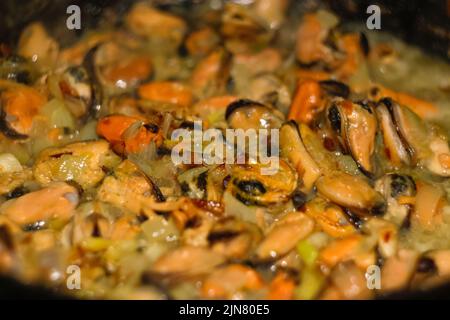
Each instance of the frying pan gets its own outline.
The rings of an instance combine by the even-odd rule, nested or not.
[[[345,21],[364,21],[369,16],[366,12],[366,8],[372,4],[380,5],[382,14],[382,25],[383,31],[387,30],[408,42],[419,46],[425,51],[439,56],[450,61],[450,0],[398,0],[394,1],[384,0],[327,0],[323,1],[313,0],[297,0],[291,1],[294,6],[302,7],[301,10],[314,10],[322,1]],[[134,0],[90,0],[86,1],[78,0],[29,0],[25,1],[9,0],[1,0],[0,5],[0,42],[11,46],[15,45],[22,29],[29,23],[36,20],[42,21],[59,41],[62,46],[69,44],[77,40],[82,34],[83,30],[76,31],[69,31],[65,28],[57,27],[65,24],[67,6],[71,4],[78,4],[81,9],[83,29],[97,26],[101,21],[101,17],[104,10],[113,10],[120,14],[126,12]],[[0,275],[0,299],[74,299],[42,286],[36,285],[23,284],[11,277]],[[378,297],[378,299],[450,299],[450,282],[432,289],[417,291],[401,291]],[[195,9],[195,5],[202,0],[152,0],[154,4],[162,8],[166,7],[181,6],[185,9]],[[294,10],[288,12],[300,12]]]

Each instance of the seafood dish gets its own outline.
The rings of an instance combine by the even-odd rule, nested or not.
[[[28,22],[13,41],[0,41],[0,274],[28,285],[38,285],[57,293],[81,299],[247,299],[309,300],[372,299],[395,293],[431,289],[450,282],[450,56],[426,51],[386,30],[369,30],[365,20],[346,21],[329,1],[260,0],[240,1],[207,0],[203,1],[128,1],[103,9],[95,24],[71,31],[65,19],[57,29],[38,19]]]

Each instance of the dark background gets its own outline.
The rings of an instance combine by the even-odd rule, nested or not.
[[[371,4],[378,4],[382,10],[382,31],[388,30],[394,34],[398,35],[407,41],[421,46],[425,51],[442,56],[450,61],[450,0],[378,0],[325,0],[332,9],[347,21],[354,20],[365,21],[368,16],[366,9]],[[76,40],[84,30],[102,23],[102,14],[107,10],[111,9],[118,13],[125,13],[134,0],[91,0],[87,1],[77,0],[0,0],[0,43],[5,43],[14,48],[21,31],[28,23],[38,20],[43,21],[62,46],[66,45]],[[23,285],[12,279],[0,275],[0,299],[49,299],[66,298],[50,290],[35,286]],[[382,298],[395,299],[450,299],[450,285],[446,285],[428,292],[400,293]],[[80,6],[82,13],[82,30],[75,32],[59,27],[67,18],[66,9],[69,4],[76,4]],[[155,5],[161,7],[174,6],[182,6],[188,9],[195,10],[195,3],[202,0],[154,0]],[[317,0],[291,0],[293,6],[309,4],[313,8]]]
[[[409,42],[419,45],[425,50],[439,55],[450,60],[450,0],[315,0],[290,0],[293,7],[300,6],[314,8],[315,4],[325,2],[337,13],[348,21],[353,20],[365,21],[368,16],[366,12],[367,7],[372,4],[379,5],[382,11],[382,30],[388,30]],[[102,21],[101,17],[105,10],[111,9],[118,13],[124,13],[135,0],[0,0],[0,41],[9,45],[14,46],[23,27],[32,21],[39,20],[43,21],[62,46],[66,45],[75,40],[84,30],[97,25]],[[57,27],[64,23],[67,18],[66,9],[69,4],[77,4],[81,7],[83,28],[78,32],[70,32],[65,28]],[[147,0],[160,7],[177,6],[195,11],[195,4],[203,0]],[[288,12],[295,12],[295,9]]]

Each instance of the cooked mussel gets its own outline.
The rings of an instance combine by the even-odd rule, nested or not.
[[[106,42],[99,46],[94,58],[97,74],[101,83],[106,90],[113,92],[128,90],[136,87],[136,85],[149,78],[152,72],[152,63],[150,59],[147,55],[134,53],[128,49],[113,42]]]
[[[278,171],[272,175],[264,174],[264,166],[260,164],[255,164],[235,165],[232,170],[231,179],[227,186],[231,191],[232,195],[245,204],[250,205],[254,204],[259,205],[266,205],[282,203],[288,200],[296,188],[297,184],[297,174],[286,162],[280,159]]]
[[[105,138],[111,145],[114,151],[120,154],[128,154],[141,152],[153,142],[158,148],[162,143],[163,137],[159,126],[150,122],[144,122],[145,118],[120,115],[109,115],[102,118],[98,121],[96,130],[98,135]]]
[[[284,21],[286,12],[289,6],[289,1],[281,0],[282,1],[276,0],[257,0],[253,2],[253,8],[257,16],[261,18],[264,22],[267,27],[271,29],[276,29],[280,27]]]
[[[313,231],[314,225],[314,221],[305,214],[298,212],[293,212],[286,215],[272,225],[265,237],[258,246],[255,251],[255,258],[260,261],[274,260],[286,254],[295,247],[298,242],[308,236]]]
[[[77,244],[91,237],[97,238],[101,238],[106,237],[112,225],[113,220],[106,216],[100,213],[94,212],[78,212],[73,218],[72,222],[65,229],[70,229],[71,239],[66,239],[72,243]],[[84,204],[81,208],[87,207],[88,205]]]
[[[228,105],[225,114],[225,118],[229,126],[234,129],[265,129],[280,128],[283,122],[284,118],[283,114],[279,111],[275,109],[258,102],[246,99],[240,99]]]
[[[403,226],[407,223],[412,207],[410,199],[415,197],[416,193],[416,184],[412,177],[405,175],[395,173],[391,173],[384,176],[376,181],[375,186],[375,190],[382,194],[386,198],[387,209],[383,219],[391,221],[399,226]]]
[[[314,198],[305,205],[304,206],[304,212],[316,222],[317,226],[327,234],[334,238],[342,238],[353,235],[358,231],[355,225],[357,221],[351,219],[342,208],[335,204],[334,204],[319,196]]]
[[[372,176],[376,174],[377,170],[377,166],[374,159],[375,149],[375,140],[377,132],[377,121],[372,104],[368,101],[353,102],[346,100],[337,98],[330,103],[326,110],[326,116],[329,126],[336,134],[340,143],[344,150],[351,154],[361,171],[368,176]]]
[[[333,37],[333,29],[337,26],[338,22],[337,17],[326,11],[319,11],[316,13],[311,13],[304,15],[297,31],[296,56],[297,60],[302,64],[309,65],[316,63],[322,63],[329,67],[336,65],[338,57],[335,48],[336,46]]]
[[[432,156],[427,159],[426,166],[431,172],[440,176],[449,177],[450,175],[450,151],[448,139],[445,135],[441,134],[437,134],[433,136],[430,142],[430,147],[432,152]]]
[[[411,160],[407,145],[405,143],[399,133],[395,122],[392,108],[392,104],[389,99],[382,99],[378,104],[375,110],[377,114],[378,120],[380,124],[380,128],[383,136],[383,140],[386,156],[395,167],[398,167],[403,164],[409,165]]]
[[[345,99],[347,99],[350,95],[350,88],[344,83],[339,81],[333,80],[323,80],[318,82],[322,90],[329,96],[341,97]]]
[[[340,144],[343,149],[346,150],[346,144],[344,140],[343,141],[342,136],[345,132],[345,120],[343,117],[340,107],[337,103],[332,103],[328,105],[328,106],[325,113],[326,113],[326,118],[328,127],[335,133],[336,137]]]
[[[100,186],[97,193],[97,199],[114,205],[118,207],[123,207],[132,212],[138,214],[142,211],[143,203],[147,199],[151,197],[157,201],[164,201],[164,197],[162,196],[161,192],[151,179],[147,177],[144,171],[136,164],[129,160],[125,160],[114,169],[114,174],[105,177]]]
[[[436,229],[436,227],[441,226],[444,221],[444,208],[449,206],[448,205],[447,195],[444,189],[440,185],[422,181],[418,179],[416,183],[417,187],[417,193],[414,200],[414,210],[411,219],[411,223],[413,226],[420,226],[423,230],[432,231]]]
[[[32,63],[27,59],[21,56],[17,55],[11,55],[0,60],[0,78],[3,79],[13,81],[24,84],[29,85],[33,83],[36,79],[37,73]]]
[[[364,224],[363,231],[370,235],[376,239],[377,251],[380,259],[386,259],[396,254],[399,246],[399,239],[398,234],[399,229],[395,222],[389,221],[385,219],[381,219],[377,217],[373,217]]]
[[[226,3],[223,13],[222,18],[221,32],[226,41],[226,45],[227,49],[234,53],[239,52],[247,51],[249,47],[263,44],[270,40],[272,34],[261,18],[255,15],[249,7],[234,3]]]
[[[100,45],[96,45],[89,50],[84,57],[82,65],[86,71],[90,82],[92,86],[92,99],[88,111],[87,115],[92,117],[97,118],[100,113],[102,107],[104,94],[97,71],[96,63],[95,58]]]
[[[250,294],[264,288],[264,281],[260,273],[253,268],[244,264],[231,263],[227,265],[218,267],[209,274],[203,281],[200,290],[201,294],[200,297],[206,299],[236,299],[244,294]]]
[[[62,76],[62,80],[60,82],[60,86],[63,92],[72,95],[72,96],[86,100],[88,103],[92,98],[92,89],[89,80],[89,76],[86,70],[81,66],[71,66],[65,70]]]
[[[260,242],[262,235],[258,227],[254,224],[238,220],[232,217],[227,217],[216,222],[211,229],[207,238],[210,246],[212,250],[229,258],[236,259],[245,259],[256,245]]]
[[[428,151],[428,144],[427,146],[428,134],[425,123],[421,120],[419,116],[406,107],[404,107],[390,99],[382,99],[383,103],[389,106],[394,117],[394,119],[401,137],[405,140],[409,148],[409,152],[411,153],[413,160],[417,163],[418,159],[424,157]]]
[[[40,152],[34,164],[33,173],[36,180],[41,184],[46,185],[55,181],[74,181],[82,187],[87,188],[93,187],[105,177],[105,172],[108,168],[112,168],[120,159],[111,151],[107,142],[103,140],[73,143],[60,148],[56,147],[47,148]]]
[[[287,111],[291,103],[290,93],[287,86],[278,78],[271,74],[264,74],[253,79],[250,84],[248,91],[248,96],[253,100],[257,101],[261,101],[262,103],[270,105],[282,111]]]
[[[222,198],[225,187],[226,188],[228,180],[231,177],[228,175],[228,171],[225,165],[220,165],[212,168],[208,170],[206,182],[206,197],[208,201],[220,202]]]
[[[210,272],[216,267],[226,262],[224,256],[207,248],[190,246],[182,246],[170,251],[158,258],[152,266],[151,271],[161,277],[171,277],[175,276],[180,277],[186,277],[200,275]]]
[[[347,144],[351,154],[357,163],[362,172],[369,175],[375,174],[376,170],[373,158],[375,149],[375,139],[377,131],[377,121],[372,107],[364,102],[359,103],[352,103],[352,110],[345,109],[346,115],[345,117],[346,121],[346,133],[345,133]]]
[[[22,226],[24,230],[37,230],[45,227],[49,221],[56,221],[66,222],[73,216],[74,210],[80,201],[80,196],[77,189],[69,184],[61,182],[56,182],[36,191],[28,193],[18,198],[7,201],[0,207],[1,214],[7,217],[17,224]]]
[[[334,80],[327,80],[317,81],[313,79],[300,79],[298,82],[294,97],[290,106],[288,117],[288,119],[292,119],[307,124],[313,124],[318,120],[319,120],[330,99],[337,97],[348,98],[350,91],[349,87],[344,83]]]
[[[199,61],[192,72],[189,80],[194,96],[199,99],[203,99],[214,96],[226,94],[227,88],[230,84],[230,69],[231,55],[225,50],[220,48],[213,51],[208,55]]]
[[[9,138],[14,139],[26,139],[31,131],[34,117],[38,114],[40,109],[46,103],[46,98],[34,88],[5,81],[0,83],[0,131]]]
[[[292,120],[282,125],[280,132],[280,148],[281,156],[289,160],[301,178],[303,183],[301,190],[306,193],[310,191],[321,174],[321,170],[306,148],[303,141],[299,127],[304,126],[304,124],[298,124]]]
[[[81,66],[71,66],[64,71],[59,82],[59,86],[64,97],[65,103],[71,112],[78,118],[84,116],[88,111],[88,109],[92,102],[93,96],[92,84],[86,69]]]
[[[178,176],[178,180],[180,184],[182,192],[187,196],[191,198],[198,199],[205,198],[207,191],[207,181],[208,167],[197,167],[188,170],[184,172]]]
[[[187,30],[187,26],[185,21],[175,15],[170,14],[166,12],[153,7],[150,3],[144,2],[136,2],[131,8],[124,18],[124,21],[127,28],[133,33],[144,38],[152,44],[155,44],[155,48],[158,50],[166,50],[170,52],[177,49],[183,40]]]
[[[335,203],[349,210],[358,216],[362,217],[366,217],[369,215],[380,215],[385,213],[386,209],[386,204],[381,194],[376,191],[365,179],[359,176],[355,176],[337,171],[336,172],[320,177],[316,183],[317,190],[322,196]]]
[[[22,32],[17,45],[17,51],[19,55],[30,59],[40,68],[44,70],[54,65],[59,52],[59,45],[55,39],[51,37],[44,26],[41,22],[33,22],[26,27]]]
[[[448,142],[448,137],[437,127],[423,121],[418,115],[408,108],[396,103],[390,99],[383,99],[383,102],[391,105],[392,113],[399,132],[402,138],[406,143],[414,164],[426,167],[432,173],[437,175],[446,177],[450,176],[450,150]]]
[[[152,64],[148,56],[134,53],[132,55],[128,49],[112,42],[101,43],[91,48],[86,54],[82,63],[82,67],[87,75],[87,79],[84,75],[84,82],[89,82],[91,87],[92,94],[91,102],[89,108],[89,114],[94,117],[98,116],[102,107],[104,96],[108,94],[117,94],[134,88],[140,83],[150,77],[152,70]]]
[[[101,241],[95,242],[96,240],[114,240],[119,237],[123,240],[134,236],[139,229],[137,220],[134,216],[125,214],[119,211],[110,204],[96,201],[82,203],[77,209],[70,222],[66,225],[62,231],[62,241],[63,245],[78,245],[85,250],[92,250],[96,247],[101,247]],[[106,241],[103,243],[109,243]]]

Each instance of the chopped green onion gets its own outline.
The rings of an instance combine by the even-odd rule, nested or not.
[[[318,256],[318,252],[317,248],[308,241],[307,240],[303,240],[298,243],[297,247],[297,251],[299,255],[305,264],[306,266],[311,267],[313,266]]]
[[[323,286],[324,282],[324,277],[321,272],[314,268],[308,268],[303,269],[301,276],[301,281],[299,285],[295,290],[295,295],[296,299],[305,300],[310,300],[316,298]]]

